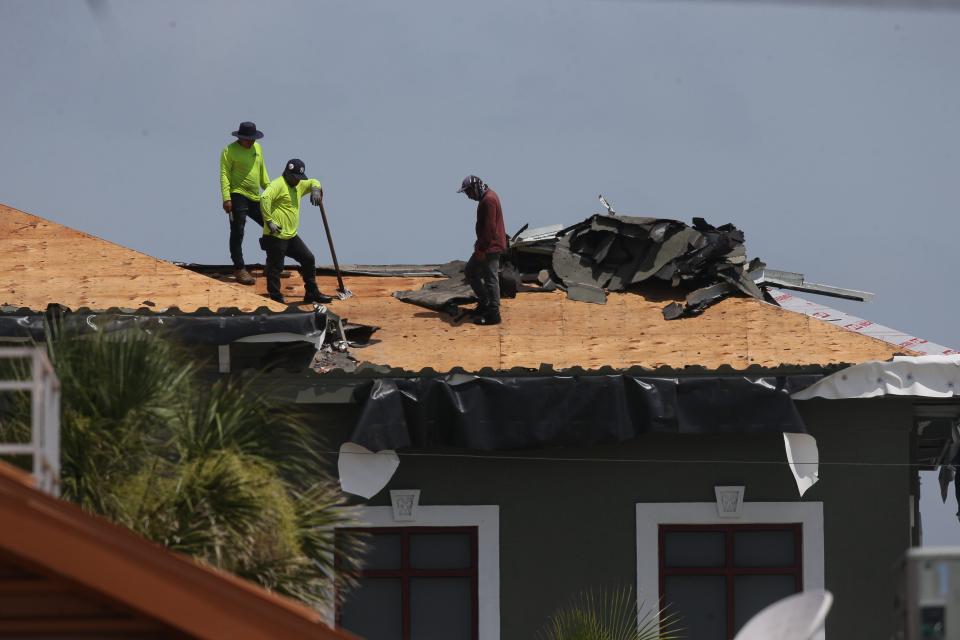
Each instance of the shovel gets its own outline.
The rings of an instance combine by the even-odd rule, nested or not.
[[[338,282],[337,298],[341,300],[347,299],[353,295],[351,291],[345,288],[338,262],[323,202],[321,198],[319,206],[335,270]]]

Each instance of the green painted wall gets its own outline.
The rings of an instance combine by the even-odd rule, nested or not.
[[[798,501],[798,494],[786,464],[727,464],[704,462],[645,462],[640,460],[707,460],[784,461],[781,434],[758,435],[667,436],[654,434],[623,444],[576,449],[527,450],[516,455],[552,457],[629,458],[630,462],[498,460],[494,461],[453,458],[404,458],[390,485],[368,504],[389,504],[389,488],[420,488],[422,505],[495,504],[500,506],[500,554],[501,628],[503,640],[529,640],[553,610],[580,589],[611,585],[635,584],[635,503],[640,502],[713,502],[715,485],[746,485],[746,501]],[[894,565],[910,543],[909,492],[914,471],[908,466],[849,466],[829,464],[836,462],[908,463],[912,414],[909,402],[896,400],[801,402],[800,410],[810,432],[819,440],[822,479],[803,500],[824,502],[826,583],[837,598],[827,626],[829,639],[888,638],[893,627],[893,603],[897,576]],[[323,422],[331,444],[339,444],[348,432],[354,410],[326,408]]]

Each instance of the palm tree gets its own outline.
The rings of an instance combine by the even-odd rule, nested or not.
[[[538,636],[538,640],[680,640],[677,615],[656,608],[648,608],[644,603],[639,606],[632,587],[596,591],[588,590],[577,594],[566,605],[555,612]]]
[[[150,539],[323,610],[332,605],[336,593],[345,594],[362,555],[363,539],[335,534],[335,529],[355,525],[354,514],[321,461],[322,442],[290,405],[276,402],[266,394],[267,381],[257,377],[205,380],[198,364],[178,344],[139,329],[78,335],[54,325],[48,328],[47,350],[61,382],[63,415],[61,423],[62,497],[124,525]],[[11,438],[29,428],[25,398],[12,398],[0,410],[0,428]],[[338,560],[339,582],[334,589],[334,557]]]

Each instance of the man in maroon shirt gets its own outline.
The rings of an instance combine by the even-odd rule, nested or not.
[[[507,250],[507,240],[499,196],[477,176],[469,175],[463,181],[458,193],[464,193],[469,199],[477,201],[476,240],[473,253],[465,268],[465,275],[479,301],[474,317],[475,324],[493,325],[501,323],[500,306],[499,267],[501,254]]]

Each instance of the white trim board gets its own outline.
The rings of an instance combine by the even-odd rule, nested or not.
[[[477,526],[478,558],[478,623],[480,640],[500,640],[499,531],[499,507],[495,505],[434,506],[420,504],[416,510],[416,519],[412,521],[395,521],[392,506],[359,507],[360,521],[356,526],[363,527],[469,526]]]
[[[636,503],[636,513],[637,593],[638,601],[657,602],[659,598],[659,526],[668,524],[719,525],[779,523],[798,523],[802,524],[803,582],[804,589],[825,588],[824,530],[823,504],[819,502],[743,502],[740,518],[719,518],[716,502],[689,503]]]

